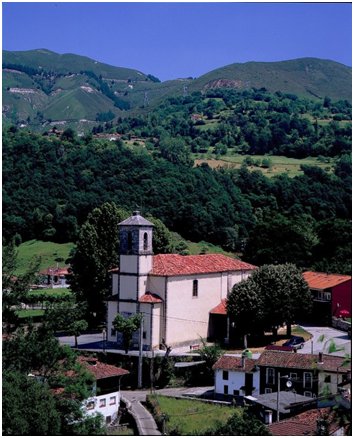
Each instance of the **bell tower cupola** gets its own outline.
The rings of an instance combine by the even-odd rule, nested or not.
[[[120,252],[120,272],[141,275],[149,273],[152,268],[152,260],[153,252],[152,247],[153,229],[154,225],[143,217],[141,216],[139,211],[135,211],[132,216],[131,216],[119,224]]]
[[[153,255],[152,246],[152,236],[153,224],[141,216],[139,211],[134,211],[132,216],[128,218],[119,224],[120,250],[120,255]]]

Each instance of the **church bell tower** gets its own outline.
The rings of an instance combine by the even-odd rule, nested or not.
[[[128,299],[138,301],[141,296],[146,292],[146,288],[147,276],[152,269],[153,254],[152,247],[153,224],[141,216],[139,211],[135,211],[132,216],[128,218],[119,224],[120,249],[119,254],[119,283],[118,287],[119,299]]]

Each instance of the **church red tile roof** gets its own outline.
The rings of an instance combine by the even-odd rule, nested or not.
[[[139,298],[139,302],[142,303],[148,303],[152,304],[157,303],[162,303],[162,299],[158,295],[153,293],[147,292]]]
[[[215,307],[209,312],[212,314],[227,315],[226,304],[226,299],[222,299],[222,301]]]
[[[96,380],[112,377],[122,376],[130,373],[128,371],[119,367],[101,362],[95,358],[92,358],[80,356],[78,359],[79,363],[85,366],[87,370],[93,374]]]
[[[334,287],[344,282],[351,280],[351,276],[346,275],[334,274],[330,274],[319,272],[314,272],[308,271],[303,273],[303,277],[308,284],[309,288],[314,289],[325,289],[329,288]]]
[[[241,357],[232,356],[224,355],[213,365],[213,370],[218,370],[218,369],[227,371],[231,371],[250,372],[254,369],[257,364],[257,360],[255,359],[245,358],[244,368],[242,368],[242,361]]]
[[[194,255],[184,256],[176,254],[161,254],[153,257],[153,267],[151,275],[160,276],[173,276],[186,275],[203,274],[233,271],[244,271],[256,269],[256,266],[238,260],[221,254],[216,254]]]

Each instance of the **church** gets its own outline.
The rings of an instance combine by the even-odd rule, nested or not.
[[[175,347],[200,343],[200,339],[228,339],[228,331],[225,316],[221,319],[220,307],[225,309],[225,300],[234,285],[247,278],[256,267],[252,265],[221,254],[192,255],[184,256],[176,254],[153,254],[153,224],[140,215],[140,211],[135,211],[133,215],[119,224],[120,249],[119,254],[119,269],[112,271],[112,294],[107,300],[107,340],[122,345],[122,334],[116,332],[112,324],[117,312],[126,317],[139,312],[143,315],[143,350],[158,349],[161,344]],[[137,346],[137,333],[133,343]]]

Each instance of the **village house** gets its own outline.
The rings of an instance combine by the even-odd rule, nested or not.
[[[94,382],[92,396],[83,402],[86,415],[93,415],[97,413],[101,414],[104,418],[107,425],[116,420],[119,411],[121,395],[120,394],[120,381],[123,376],[129,374],[129,371],[109,364],[104,363],[93,357],[88,357],[80,356],[78,360],[94,377]]]
[[[126,317],[140,312],[143,316],[142,330],[143,348],[149,350],[158,348],[161,344],[173,347],[185,345],[194,345],[200,343],[200,338],[228,337],[228,325],[225,317],[222,326],[216,330],[212,310],[217,306],[223,304],[234,284],[246,279],[256,267],[237,259],[218,254],[195,255],[185,256],[174,254],[163,254],[153,255],[152,247],[153,233],[153,224],[145,219],[137,212],[119,224],[120,249],[119,270],[112,271],[112,294],[107,301],[107,340],[122,345],[122,334],[115,331],[112,323],[118,312]],[[138,338],[137,332],[132,342],[137,348]]]
[[[40,272],[40,276],[44,277],[44,284],[51,288],[65,288],[69,287],[69,283],[68,279],[71,274],[69,272],[67,267],[50,267]]]
[[[319,353],[318,355],[279,351],[274,351],[268,350],[263,352],[257,361],[257,365],[260,371],[260,383],[259,381],[260,394],[277,392],[285,390],[291,387],[297,394],[309,397],[318,397],[321,393],[326,392],[334,394],[338,392],[339,385],[351,381],[351,364],[344,363],[344,358],[336,356]]]
[[[303,277],[308,284],[312,294],[313,301],[312,322],[320,323],[324,325],[332,326],[332,317],[351,317],[351,310],[352,302],[351,298],[352,292],[352,276],[308,271],[303,273]]]
[[[257,367],[257,360],[244,355],[240,357],[233,355],[224,355],[214,364],[213,369],[215,373],[215,394],[232,397],[245,396],[259,394],[259,370]]]

